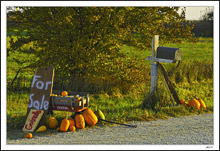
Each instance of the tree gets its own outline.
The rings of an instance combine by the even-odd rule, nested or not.
[[[209,8],[205,8],[207,9],[200,13],[202,14],[199,21],[193,21],[194,27],[195,28],[191,31],[197,36],[208,37],[213,37],[213,9]]]
[[[27,7],[22,7],[20,11],[15,11],[10,13],[14,16],[12,20],[19,27],[19,31],[27,30],[27,36],[18,36],[16,41],[10,41],[10,50],[14,50],[35,55],[35,60],[30,61],[33,68],[54,64],[56,71],[56,75],[60,77],[79,77],[92,83],[94,82],[111,87],[124,85],[123,90],[130,84],[137,84],[145,78],[143,72],[145,68],[144,60],[129,58],[126,54],[122,53],[121,48],[125,45],[135,47],[137,50],[144,51],[150,47],[153,35],[159,34],[161,39],[172,42],[176,42],[181,39],[188,39],[193,38],[191,31],[192,27],[187,24],[184,12],[180,15],[177,13],[178,7]],[[22,46],[32,43],[32,47],[26,49]],[[10,25],[7,30],[14,29]]]
[[[213,9],[209,9],[211,8],[207,9],[204,11],[202,17],[201,15],[201,20],[206,21],[213,21]]]

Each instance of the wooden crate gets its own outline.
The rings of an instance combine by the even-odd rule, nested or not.
[[[68,96],[62,97],[64,96],[57,95],[59,96],[50,96],[50,106],[49,110],[51,111],[55,110],[60,111],[79,112],[85,109],[89,104],[89,94],[85,92],[70,92],[72,91],[68,92]],[[53,91],[53,93],[57,94],[61,94],[61,91]],[[75,97],[78,96],[78,98]],[[77,99],[80,98],[80,100]]]

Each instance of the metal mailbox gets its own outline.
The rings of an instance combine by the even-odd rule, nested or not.
[[[177,61],[181,60],[181,50],[180,48],[164,47],[159,46],[158,48],[157,46],[156,57],[156,58],[161,59],[166,59],[174,61],[174,62]]]

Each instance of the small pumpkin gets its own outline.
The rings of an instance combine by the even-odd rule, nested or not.
[[[58,121],[53,117],[54,118],[49,118],[48,121],[48,127],[52,129],[56,128],[58,125]]]
[[[90,108],[86,108],[83,112],[82,114],[84,118],[86,123],[91,126],[93,126],[98,122],[98,118],[97,117],[94,113]]]
[[[183,106],[187,105],[186,104],[185,100],[183,99],[180,100],[180,101]]]
[[[206,106],[203,100],[202,99],[198,99],[198,100],[200,104],[200,108],[202,108],[206,109]]]
[[[54,119],[56,118],[52,116],[47,119],[49,120]]]
[[[71,126],[69,127],[70,131],[76,131],[76,127],[75,126]]]
[[[51,117],[47,118],[46,122],[46,126],[49,127],[49,124],[51,119],[55,119],[55,117],[49,116]]]
[[[68,130],[70,124],[69,120],[65,118],[65,119],[62,120],[60,127],[60,131],[65,132]]]
[[[39,127],[36,131],[37,132],[43,132],[47,130],[45,129],[47,129],[45,125],[43,125]]]
[[[61,95],[63,96],[67,96],[68,94],[68,92],[66,91],[62,91]]]
[[[82,114],[77,114],[75,117],[75,122],[76,128],[82,129],[85,128],[85,122],[84,118]]]
[[[59,126],[56,130],[58,133],[60,130]]]
[[[195,108],[200,109],[200,104],[198,100],[194,99],[193,99],[189,101],[188,105],[190,106],[197,107]]]
[[[25,138],[29,139],[32,138],[32,133],[27,133],[29,134],[26,134]]]

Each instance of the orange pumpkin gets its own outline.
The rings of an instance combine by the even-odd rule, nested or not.
[[[70,128],[70,131],[76,131],[76,130],[75,126],[70,126],[69,130]]]
[[[183,99],[180,100],[180,101],[183,106],[187,105],[186,104],[185,100]]]
[[[98,122],[98,118],[97,117],[91,109],[87,108],[83,111],[83,113],[82,114],[84,118],[86,123],[91,126],[93,126]]]
[[[206,109],[206,106],[203,100],[202,99],[198,99],[198,100],[200,104],[200,108],[202,108]]]
[[[193,99],[189,101],[188,105],[190,106],[197,107],[195,108],[200,109],[200,104],[198,100],[194,99]]]
[[[55,117],[50,116],[46,121],[46,126],[49,127],[50,120],[55,119]]]
[[[70,127],[73,126],[75,126],[75,122],[73,118],[70,116],[66,119],[68,119],[70,123]]]
[[[55,117],[49,117],[49,119],[47,120],[55,119]]]
[[[70,128],[72,126],[75,126],[75,121],[73,120],[69,120],[70,124]]]
[[[66,91],[62,91],[61,95],[63,96],[67,96],[68,94],[68,92]]]
[[[49,119],[49,126],[48,124],[49,128],[53,129],[57,127],[58,126],[58,122],[55,118],[53,119]]]
[[[28,133],[28,135],[27,133],[25,137],[28,139],[32,138],[32,133]]]
[[[82,114],[77,114],[75,117],[75,122],[76,128],[82,129],[85,128],[85,122],[84,118]]]
[[[60,126],[60,131],[65,132],[68,130],[70,124],[69,120],[65,119],[63,119]]]

